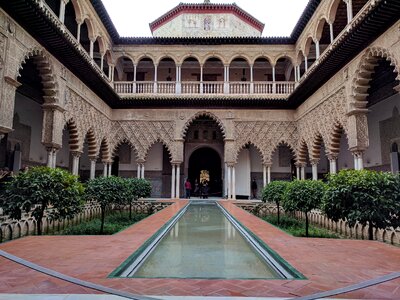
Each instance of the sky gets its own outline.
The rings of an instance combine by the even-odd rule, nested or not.
[[[151,32],[149,28],[150,23],[168,11],[176,6],[181,2],[188,3],[202,3],[204,0],[178,0],[174,1],[168,0],[102,0],[120,36],[127,37],[146,37],[151,36]],[[215,0],[211,0],[211,3],[235,3],[254,17],[266,25],[262,36],[276,37],[289,36],[307,4],[309,0]]]

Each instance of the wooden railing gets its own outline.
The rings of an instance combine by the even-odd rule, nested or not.
[[[117,93],[121,95],[142,94],[230,94],[234,95],[255,94],[270,94],[287,95],[293,92],[295,88],[295,82],[224,82],[213,81],[211,82],[186,81],[178,82],[167,81],[163,82],[143,81],[131,82],[133,81],[118,81],[114,83],[114,88]]]

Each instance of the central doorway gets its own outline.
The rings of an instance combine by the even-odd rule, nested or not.
[[[222,197],[222,190],[223,192],[222,183],[222,176],[221,159],[218,152],[211,148],[207,147],[203,147],[194,151],[191,155],[189,160],[188,177],[193,187],[194,192],[195,183],[196,179],[200,185],[200,176],[203,170],[203,175],[208,172],[209,180],[208,184],[209,186],[209,197]]]

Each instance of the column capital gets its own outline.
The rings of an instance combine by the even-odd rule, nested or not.
[[[272,167],[272,165],[273,163],[269,161],[265,162],[263,162],[263,166],[268,167]]]
[[[321,160],[319,159],[311,159],[310,162],[311,165],[318,165],[319,161]]]
[[[184,162],[180,161],[172,161],[171,164],[177,166],[179,166]]]
[[[79,158],[82,154],[82,152],[80,151],[72,151],[70,152],[73,157],[78,157]]]
[[[44,147],[45,147],[47,152],[54,151],[58,151],[61,147],[61,146],[57,144],[47,143],[43,143]]]
[[[95,161],[96,162],[98,158],[98,156],[89,156],[89,160],[91,161]]]
[[[365,149],[350,149],[351,153],[355,156],[358,157],[362,157],[363,153],[364,153]]]
[[[338,159],[339,153],[330,153],[326,155],[328,156],[327,157],[329,161],[336,161]]]

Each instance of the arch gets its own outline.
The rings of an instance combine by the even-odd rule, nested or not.
[[[116,61],[115,69],[117,73],[118,76],[115,76],[114,81],[133,81],[134,77],[134,63],[132,57],[127,55],[121,55],[117,57],[115,61]]]
[[[230,61],[229,66],[229,78],[231,82],[238,81],[250,81],[250,74],[251,70],[249,62],[247,59],[241,56],[237,56],[236,58]]]
[[[25,53],[18,66],[15,79],[16,81],[21,76],[20,72],[23,68],[28,59],[32,59],[39,73],[43,87],[43,91],[44,95],[43,97],[44,103],[59,103],[58,94],[58,85],[55,74],[53,66],[50,59],[48,57],[47,53],[45,53],[43,49],[33,48]]]
[[[303,47],[302,46],[304,56],[308,58],[308,56],[310,55],[311,47],[312,43],[313,45],[313,39],[311,35],[309,36],[308,36]]]
[[[196,59],[199,64],[200,64],[201,59],[200,58],[198,55],[191,53],[189,54],[187,54],[182,57],[182,58],[177,61],[177,64],[181,64],[182,65],[185,61],[186,60],[190,58]]]
[[[390,62],[390,66],[394,67],[394,72],[397,73],[396,80],[398,82],[397,87],[398,87],[400,82],[400,78],[399,65],[395,58],[393,54],[386,49],[378,47],[373,47],[366,50],[359,63],[352,83],[352,94],[355,100],[360,101],[365,101],[368,95],[367,93],[370,86],[370,81],[372,80],[372,76],[375,71],[374,68],[377,64],[379,60],[383,58]]]
[[[296,158],[297,158],[297,162],[301,164],[305,164],[307,163],[308,151],[308,146],[304,139],[299,143],[299,145]]]
[[[287,58],[292,64],[293,65],[295,65],[295,59],[287,54],[280,54],[271,62],[274,64],[276,64],[279,60],[283,58]]]
[[[144,154],[143,159],[146,160],[150,150],[154,144],[159,143],[161,143],[166,149],[169,155],[171,161],[173,157],[173,153],[170,147],[162,138],[158,137],[159,138],[155,139],[149,144],[144,149]]]
[[[151,55],[146,53],[144,54],[139,55],[136,59],[137,64],[138,64],[144,59],[148,59],[152,61],[154,67],[156,59]]]
[[[234,158],[236,162],[238,159],[238,157],[241,151],[242,150],[246,147],[252,145],[258,152],[260,156],[262,161],[265,163],[268,161],[263,152],[260,146],[253,142],[249,140],[250,141],[245,142],[238,146]]]
[[[323,17],[319,19],[313,35],[316,39],[316,40],[320,41],[322,37],[323,30],[326,23],[328,23],[327,19],[324,17]]]
[[[83,22],[85,23],[88,29],[88,37],[90,40],[94,40],[96,38],[95,33],[95,28],[93,24],[93,21],[90,19],[92,18],[86,17]]]
[[[113,159],[116,155],[119,148],[122,144],[126,144],[129,145],[130,148],[134,150],[135,154],[135,159],[138,160],[139,158],[139,154],[138,150],[131,141],[125,138],[118,140],[117,142],[112,149],[111,154],[111,155]]]
[[[99,152],[99,156],[102,161],[109,161],[111,160],[110,149],[109,143],[107,139],[104,137],[101,141]]]
[[[100,54],[105,54],[107,50],[107,48],[103,37],[99,35],[99,36],[96,37],[96,42],[98,43],[99,49]]]
[[[333,126],[331,130],[327,147],[327,151],[334,155],[338,155],[340,151],[340,141],[343,133],[345,132],[343,127],[340,122],[336,122]]]
[[[313,160],[315,160],[319,161],[320,160],[320,156],[322,145],[325,144],[322,136],[319,132],[317,133],[316,133],[312,144],[311,151],[311,157],[309,157]]]
[[[328,15],[328,22],[332,24],[333,24],[336,18],[336,14],[339,6],[340,4],[343,0],[332,0],[330,6],[329,4]]]
[[[80,149],[80,140],[79,131],[75,121],[71,118],[65,125],[64,129],[65,129],[68,131],[69,135],[69,150],[72,151],[79,151]]]
[[[223,56],[218,54],[217,54],[213,53],[215,54],[210,54],[203,58],[203,60],[201,62],[202,66],[203,65],[209,60],[213,58],[220,60],[223,65],[226,65],[226,63]]]
[[[77,21],[82,20],[83,20],[83,11],[81,7],[80,2],[77,0],[71,0],[73,6],[75,11],[76,19]]]
[[[261,54],[263,55],[259,55],[253,58],[253,59],[250,63],[254,65],[255,64],[257,60],[265,59],[271,66],[274,60],[273,59],[273,58],[266,54]]]
[[[252,62],[251,59],[247,56],[243,54],[234,54],[236,55],[232,56],[228,63],[228,65],[231,65],[233,61],[234,61],[238,59],[242,59],[246,61],[249,66]]]
[[[175,58],[169,54],[164,54],[160,56],[155,62],[155,64],[159,65],[159,63],[163,60],[168,59],[173,61],[176,66],[177,63],[176,58]]]
[[[281,146],[285,146],[289,148],[292,153],[294,159],[296,157],[296,153],[295,148],[290,142],[283,140],[281,140],[273,146],[271,153],[271,157],[277,149]]]
[[[65,14],[64,23],[67,28],[71,34],[75,37],[77,36],[78,25],[77,20],[78,18],[76,14],[76,9],[74,3],[71,1],[70,1],[65,4]]]
[[[88,144],[88,154],[89,158],[95,158],[97,155],[97,150],[96,137],[93,129],[91,127],[87,132],[85,136]]]
[[[185,138],[186,136],[187,131],[190,125],[197,119],[201,117],[208,117],[215,121],[218,124],[219,128],[221,131],[224,138],[226,137],[226,128],[222,121],[215,115],[213,113],[205,111],[200,111],[202,112],[198,112],[190,117],[185,123],[181,131],[181,135],[180,133],[181,138]]]

